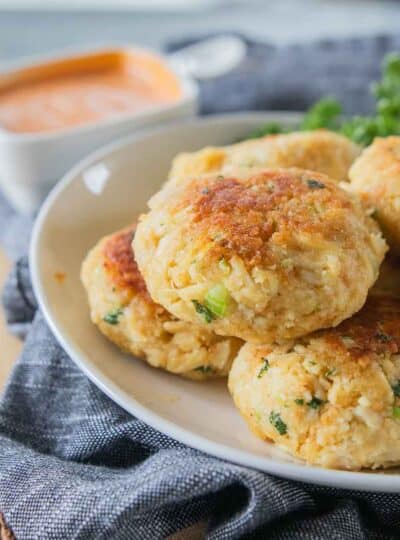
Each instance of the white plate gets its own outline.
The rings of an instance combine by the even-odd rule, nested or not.
[[[204,383],[191,382],[149,367],[143,362],[124,355],[104,338],[90,322],[86,297],[79,279],[80,264],[87,251],[101,236],[129,223],[146,207],[146,201],[164,180],[172,157],[179,151],[191,151],[210,144],[224,144],[236,141],[264,122],[274,120],[292,124],[299,117],[286,113],[250,113],[203,118],[125,139],[100,150],[76,166],[52,191],[42,208],[35,225],[31,246],[30,261],[34,287],[41,309],[58,340],[75,362],[99,388],[126,410],[162,432],[184,443],[218,457],[285,477],[313,483],[353,489],[400,492],[400,476],[398,471],[367,473],[326,470],[306,465],[291,458],[270,444],[258,440],[248,430],[233,404],[223,381]],[[67,278],[61,283],[55,277],[56,272],[64,272]]]

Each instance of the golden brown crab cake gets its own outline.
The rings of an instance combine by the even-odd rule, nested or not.
[[[400,136],[391,136],[384,138],[376,138],[370,146],[366,148],[350,169],[349,174],[350,182],[348,189],[357,194],[367,206],[369,206],[373,215],[379,223],[386,238],[393,252],[400,254]]]
[[[139,223],[134,241],[137,262],[152,297],[178,318],[203,325],[221,335],[232,335],[249,341],[262,343],[304,335],[317,329],[336,325],[363,307],[369,289],[377,278],[379,267],[387,247],[376,223],[366,215],[360,203],[325,175],[299,169],[266,169],[261,171],[249,170],[247,174],[201,177],[170,189],[163,205],[156,205]]]
[[[229,377],[229,388],[237,407],[254,433],[263,439],[272,441],[295,456],[311,464],[330,468],[351,469],[388,467],[400,464],[400,299],[376,295],[369,299],[361,311],[334,329],[323,330],[280,346],[245,344],[233,364]]]
[[[346,180],[349,168],[360,152],[360,147],[342,135],[326,130],[318,130],[307,132],[296,132],[288,134],[266,136],[258,139],[252,139],[228,146],[222,147],[207,147],[197,152],[180,154],[174,159],[169,175],[169,181],[178,183],[194,176],[216,172],[226,173],[230,170],[242,167],[280,167],[284,168],[297,167],[312,170],[323,173],[338,181]]]
[[[137,356],[145,358],[150,365],[187,377],[199,380],[227,375],[233,359],[242,343],[236,338],[221,338],[207,328],[177,320],[162,307],[152,300],[135,262],[131,244],[136,226],[132,226],[105,237],[89,252],[82,266],[81,278],[88,295],[92,320],[105,336],[125,351]]]

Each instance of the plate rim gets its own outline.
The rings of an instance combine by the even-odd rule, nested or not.
[[[61,346],[79,368],[98,388],[123,409],[158,431],[190,447],[222,460],[284,478],[322,486],[327,486],[349,490],[400,493],[400,474],[386,474],[382,472],[350,471],[324,468],[302,463],[281,462],[273,458],[257,456],[248,451],[236,449],[219,442],[211,441],[206,437],[184,428],[173,422],[165,419],[150,410],[130,395],[131,406],[124,402],[124,391],[100,371],[80,349],[78,345],[71,342],[57,322],[47,298],[45,285],[41,278],[39,249],[41,237],[48,215],[62,193],[84,169],[100,159],[146,137],[167,132],[175,126],[206,124],[216,121],[227,122],[243,121],[257,118],[261,122],[286,118],[295,121],[302,117],[302,113],[290,111],[251,111],[247,112],[219,114],[193,118],[183,121],[171,122],[161,127],[144,129],[101,147],[82,159],[63,176],[51,190],[42,205],[34,223],[29,248],[29,265],[33,289],[40,309],[52,332]]]

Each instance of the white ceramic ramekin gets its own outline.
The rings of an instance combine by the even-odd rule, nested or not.
[[[190,78],[179,73],[167,59],[151,51],[145,51],[161,59],[175,75],[181,87],[182,95],[178,101],[155,107],[140,113],[127,113],[116,116],[111,116],[95,123],[85,124],[59,131],[31,133],[16,133],[0,129],[0,184],[3,191],[13,206],[21,212],[30,213],[35,211],[49,190],[73,164],[97,147],[144,127],[161,124],[170,120],[187,118],[195,115],[198,107],[198,89],[196,83]],[[95,57],[109,51],[126,53],[138,51],[143,53],[143,49],[127,46],[113,46],[79,53],[37,57],[21,63],[10,64],[0,74],[0,88],[2,82],[19,75],[30,68],[45,67],[56,62],[83,57]]]

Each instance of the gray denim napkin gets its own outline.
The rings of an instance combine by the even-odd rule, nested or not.
[[[18,539],[160,539],[199,522],[205,523],[208,537],[214,539],[257,538],[284,539],[394,539],[400,537],[400,497],[396,495],[350,492],[317,487],[289,481],[210,457],[176,442],[132,417],[111,401],[85,377],[56,342],[37,308],[31,286],[27,258],[20,256],[27,248],[31,220],[15,215],[0,196],[0,241],[17,261],[3,293],[3,299],[10,330],[27,337],[23,352],[14,369],[0,404],[0,511]],[[279,48],[248,42],[248,58],[232,74],[202,84],[202,112],[254,109],[302,109],[326,92],[337,95],[351,112],[363,112],[369,109],[368,84],[380,74],[378,67],[384,52],[400,48],[400,37],[366,39]]]

